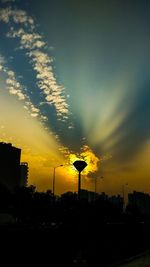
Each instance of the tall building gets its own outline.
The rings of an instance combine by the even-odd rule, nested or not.
[[[136,207],[141,214],[150,214],[150,195],[146,193],[133,191],[133,193],[129,193],[128,196],[128,204],[131,206]]]
[[[11,191],[13,191],[15,188],[16,187],[20,185],[20,165],[21,149],[14,147],[9,143],[0,142],[0,183],[3,187],[4,186]]]
[[[28,167],[28,163],[26,162],[21,162],[20,169],[20,186],[27,186],[28,180],[28,172],[29,168]]]

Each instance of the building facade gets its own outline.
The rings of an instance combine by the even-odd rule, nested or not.
[[[13,146],[9,143],[0,142],[0,185],[4,186],[11,191],[13,191],[16,187],[20,185],[20,163],[21,153],[21,149],[17,148]]]
[[[26,187],[28,183],[28,173],[29,169],[28,164],[27,162],[21,162],[20,169],[20,186],[25,186]]]

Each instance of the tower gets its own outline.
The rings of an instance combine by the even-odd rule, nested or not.
[[[21,149],[17,148],[13,146],[9,143],[0,142],[0,183],[3,187],[4,186],[11,191],[12,191],[16,188],[15,187],[19,186],[20,182],[20,165]]]

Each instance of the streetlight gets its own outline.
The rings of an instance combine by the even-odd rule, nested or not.
[[[87,166],[87,163],[85,161],[81,160],[76,160],[73,164],[76,169],[77,169],[79,174],[78,179],[78,200],[80,200],[81,186],[81,173],[83,169]]]
[[[55,167],[54,166],[53,177],[53,196],[55,196],[55,169],[64,165],[60,165]]]

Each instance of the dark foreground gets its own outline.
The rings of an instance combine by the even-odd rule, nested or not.
[[[150,251],[146,252],[144,255],[140,255],[135,258],[136,259],[131,259],[127,262],[120,265],[117,267],[149,267],[150,265]]]
[[[34,266],[67,267],[107,267],[134,256],[150,248],[150,215],[141,214],[136,204],[127,207],[124,213],[122,202],[112,203],[102,195],[90,202],[85,199],[78,199],[77,194],[70,192],[65,193],[59,197],[55,198],[51,192],[41,193],[34,190],[36,189],[32,186],[28,188],[19,188],[13,193],[2,191],[0,195],[0,220],[1,224],[0,229],[0,255],[2,266]],[[8,216],[2,215],[10,215],[10,221]]]
[[[103,223],[98,225],[94,224],[89,227],[85,225],[72,226],[66,225],[57,226],[53,225],[49,226],[23,226],[19,225],[1,226],[0,228],[1,258],[4,262],[4,266],[8,264],[20,266],[24,265],[27,266],[31,265],[36,266],[37,264],[40,266],[67,266],[71,267],[78,266],[87,266],[92,267],[99,266],[103,267],[110,266],[115,263],[122,261],[127,258],[131,257],[150,248],[150,224],[141,222],[135,223]]]

